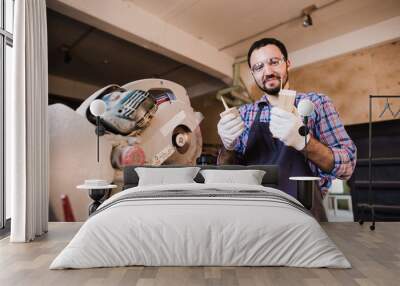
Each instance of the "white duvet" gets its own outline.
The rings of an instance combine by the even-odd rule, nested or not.
[[[300,203],[290,196],[278,190],[261,186],[230,184],[194,184],[135,187],[116,194],[101,205],[97,213],[87,220],[73,239],[51,264],[49,269],[105,267],[136,265],[157,266],[279,266],[351,268],[350,264],[341,252],[330,239],[315,219],[300,207]],[[169,190],[192,191],[206,193],[210,191],[217,192],[232,191],[244,193],[251,190],[266,192],[271,195],[271,199],[248,196],[207,197],[183,196],[122,200],[122,198],[151,191],[165,192]]]

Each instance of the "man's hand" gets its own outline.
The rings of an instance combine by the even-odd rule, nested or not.
[[[233,114],[228,114],[224,116],[223,116],[218,123],[217,127],[218,129],[218,133],[226,150],[233,150],[236,142],[235,140],[239,137],[244,130],[244,124],[240,116]]]
[[[286,111],[277,107],[273,107],[271,111],[270,130],[273,136],[273,137],[277,138],[282,141],[285,145],[290,146],[294,148],[299,151],[303,150],[305,146],[305,138],[299,134],[299,129],[303,124],[300,117]],[[307,135],[307,143],[309,140],[311,135]]]

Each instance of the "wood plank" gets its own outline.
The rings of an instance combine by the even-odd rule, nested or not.
[[[369,95],[400,95],[400,82],[399,78],[400,64],[400,41],[394,41],[389,43],[385,43],[376,47],[368,48],[355,52],[338,56],[334,58],[315,63],[293,70],[290,74],[290,79],[293,89],[306,92],[313,91],[324,93],[330,97],[339,113],[342,121],[345,125],[350,124],[364,123],[368,122]],[[386,100],[376,99],[373,102],[373,121],[391,120],[394,117],[387,111],[380,119],[379,116],[384,108]],[[400,110],[400,99],[391,99],[389,102],[394,113]]]
[[[363,286],[398,285],[397,277],[400,269],[400,223],[394,222],[377,223],[375,231],[370,231],[367,223],[361,226],[356,223],[325,223],[321,224],[330,237],[345,254],[353,266],[353,269],[317,269],[282,267],[145,267],[141,266],[74,270],[48,270],[50,263],[79,229],[82,223],[49,223],[49,233],[33,242],[26,244],[10,244],[8,238],[0,241],[0,285],[87,285],[132,285],[143,286],[164,285],[168,286],[191,285],[201,286],[216,285],[260,286],[265,285],[359,285]]]

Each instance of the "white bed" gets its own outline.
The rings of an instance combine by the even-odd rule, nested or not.
[[[140,186],[128,189],[115,195],[103,203],[95,214],[88,219],[73,239],[51,264],[50,269],[107,267],[135,265],[158,266],[276,266],[350,268],[350,264],[341,252],[322,229],[319,224],[297,200],[276,189],[262,186],[238,184],[204,184],[193,183],[153,186]]]

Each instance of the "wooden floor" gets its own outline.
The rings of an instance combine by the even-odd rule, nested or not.
[[[159,285],[175,286],[182,285],[225,285],[229,286],[240,285],[252,286],[271,285],[379,285],[387,286],[400,284],[400,223],[377,223],[377,229],[373,232],[368,229],[369,224],[360,226],[356,223],[324,223],[323,227],[344,253],[354,267],[348,270],[332,269],[314,269],[279,267],[132,267],[77,270],[48,270],[49,264],[68,242],[80,227],[81,223],[50,223],[48,234],[32,243],[24,244],[10,244],[8,237],[0,241],[0,286],[35,285],[66,285],[70,286],[81,285],[138,285],[142,286]]]

